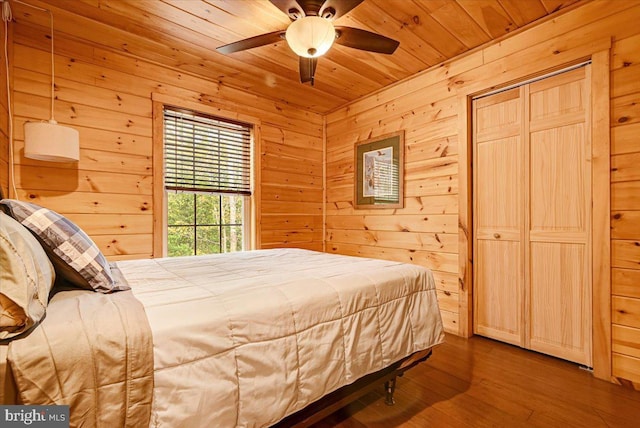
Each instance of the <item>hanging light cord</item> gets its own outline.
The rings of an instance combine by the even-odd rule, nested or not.
[[[49,123],[55,124],[57,123],[54,118],[54,108],[55,86],[54,78],[55,74],[54,46],[54,29],[53,14],[51,10],[43,8],[26,3],[19,0],[12,0],[15,2],[49,14],[50,22],[50,37],[51,41],[50,45],[51,63],[51,88],[50,117]],[[7,3],[8,6],[8,0]]]
[[[8,158],[10,179],[14,198],[18,198],[17,190],[15,182],[15,174],[13,140],[13,121],[9,72],[8,49],[8,22],[12,20],[12,13],[10,5],[6,0],[2,0],[2,7],[1,12],[4,28],[4,62],[6,74],[7,107],[8,113],[8,141],[9,149]]]
[[[6,73],[7,105],[8,113],[9,165],[13,195],[14,198],[19,199],[15,181],[15,167],[13,143],[13,117],[11,99],[9,71],[8,50],[8,24],[13,18],[11,7],[8,0],[0,0],[2,6],[1,13],[4,26],[4,61]],[[53,14],[51,10],[42,8],[17,0],[13,0],[15,2],[45,12],[49,13],[50,18],[51,44],[51,89],[50,118],[49,123],[56,124],[54,117],[54,104],[55,90],[54,73],[55,69],[54,64],[54,43],[53,20]]]

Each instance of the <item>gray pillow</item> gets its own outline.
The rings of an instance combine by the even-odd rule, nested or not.
[[[10,215],[31,231],[38,239],[49,256],[56,270],[56,274],[77,287],[105,293],[130,289],[127,285],[118,282],[114,279],[109,265],[104,256],[94,242],[80,228],[67,218],[53,211],[35,204],[9,199],[2,199],[0,204],[8,208]]]
[[[42,319],[45,314],[50,292],[55,278],[54,269],[45,252],[39,243],[26,228],[12,218],[0,211],[0,340],[11,338],[28,330]]]

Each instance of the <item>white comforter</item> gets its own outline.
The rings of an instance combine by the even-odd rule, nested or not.
[[[381,369],[410,354],[442,342],[444,337],[433,278],[428,270],[412,265],[378,260],[340,256],[295,249],[280,249],[205,256],[128,261],[118,262],[118,266],[145,308],[152,329],[154,348],[154,391],[151,426],[172,427],[258,427],[269,426],[326,394],[363,376]]]

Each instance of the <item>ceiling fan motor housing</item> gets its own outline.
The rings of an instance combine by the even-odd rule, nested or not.
[[[326,0],[298,0],[298,4],[302,9],[302,16],[320,16],[320,11],[322,7]],[[291,11],[289,11],[289,15],[291,18]],[[298,19],[293,17],[292,17],[292,19]]]

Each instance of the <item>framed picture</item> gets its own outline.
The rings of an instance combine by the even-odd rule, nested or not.
[[[356,143],[355,148],[355,191],[354,204],[355,208],[402,208],[404,203],[403,192],[404,132],[400,131],[395,133]]]

